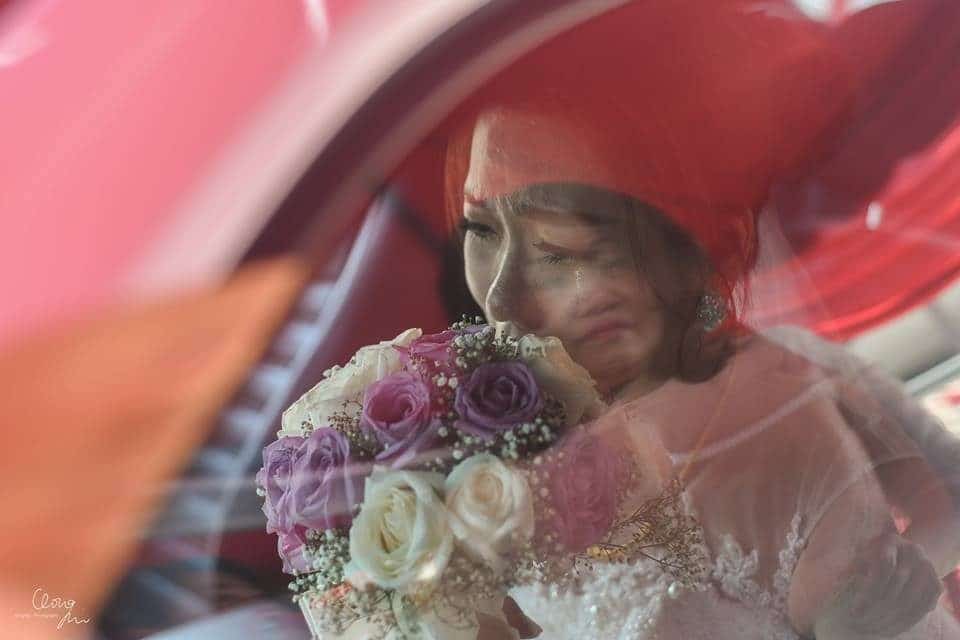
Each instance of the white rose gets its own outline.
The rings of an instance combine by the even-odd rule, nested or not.
[[[349,540],[351,559],[345,569],[346,577],[353,585],[361,588],[370,583],[386,589],[402,589],[435,582],[445,569],[453,549],[453,537],[444,505],[438,494],[444,484],[442,474],[407,471],[389,471],[378,467],[366,481],[364,502],[350,529]]]
[[[452,470],[445,482],[447,508],[453,533],[468,552],[486,562],[497,572],[503,569],[502,554],[531,539],[535,523],[532,496],[527,482],[523,475],[507,466],[498,457],[488,454],[477,454],[464,461]]]
[[[344,401],[360,401],[364,390],[373,383],[400,369],[399,354],[395,347],[408,345],[422,335],[422,330],[415,328],[406,330],[394,339],[361,348],[345,366],[338,368],[328,377],[320,381],[283,412],[278,437],[303,435],[302,423],[306,422],[316,427],[325,426],[333,414],[344,410]],[[359,411],[359,405],[351,405],[346,408],[351,412]]]
[[[520,357],[529,366],[542,390],[565,404],[568,427],[597,417],[604,413],[606,407],[596,388],[596,383],[585,368],[575,362],[569,355],[558,338],[552,337],[540,338],[532,334],[527,334],[519,338]]]

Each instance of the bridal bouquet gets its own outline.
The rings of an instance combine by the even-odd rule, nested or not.
[[[269,532],[276,533],[284,570],[294,576],[291,587],[316,637],[476,638],[478,612],[499,617],[503,596],[511,586],[569,570],[567,560],[590,550],[609,553],[601,543],[613,528],[621,491],[630,472],[618,453],[576,426],[600,413],[604,406],[588,373],[572,361],[556,338],[518,337],[478,321],[457,323],[441,333],[424,336],[418,328],[405,331],[395,339],[360,349],[347,365],[326,371],[322,380],[284,412],[278,438],[263,450],[263,467],[256,477]]]

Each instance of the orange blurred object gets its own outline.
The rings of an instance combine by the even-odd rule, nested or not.
[[[112,309],[48,335],[36,337],[0,355],[0,387],[5,393],[0,449],[17,463],[5,465],[6,498],[0,525],[0,591],[13,619],[0,624],[0,637],[20,638],[92,632],[92,619],[134,553],[167,482],[175,477],[207,435],[216,413],[244,379],[306,281],[307,265],[291,257],[248,265],[222,286],[131,309]],[[56,630],[64,609],[43,609],[39,590],[49,595],[48,606],[57,598],[76,601],[72,612],[75,619],[91,618],[91,623],[68,622]],[[55,618],[41,617],[53,610]]]

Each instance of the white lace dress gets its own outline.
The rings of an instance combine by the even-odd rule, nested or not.
[[[563,593],[547,588],[524,588],[513,593],[523,610],[545,629],[541,638],[608,638],[612,639],[667,638],[754,638],[792,640],[801,638],[788,623],[786,611],[789,582],[801,545],[799,518],[795,522],[797,529],[785,543],[773,589],[764,588],[757,579],[758,557],[756,550],[746,553],[732,537],[726,536],[718,553],[712,558],[709,581],[698,591],[685,591],[655,563],[644,561],[627,564],[610,564],[599,567],[578,593]]]
[[[577,638],[691,640],[784,640],[800,638],[788,614],[788,602],[812,603],[810,611],[827,600],[849,570],[860,543],[893,526],[890,514],[862,447],[837,410],[834,384],[805,361],[764,340],[754,339],[711,381],[697,385],[669,382],[656,392],[621,406],[599,424],[618,425],[606,432],[634,450],[650,446],[650,434],[657,434],[668,450],[676,473],[685,470],[685,507],[703,526],[709,577],[698,589],[683,589],[655,563],[643,559],[630,564],[602,564],[583,576],[578,592],[562,592],[546,587],[525,587],[512,594],[526,614],[543,628],[543,639]],[[911,630],[896,637],[904,640],[960,638],[960,625],[942,605]]]

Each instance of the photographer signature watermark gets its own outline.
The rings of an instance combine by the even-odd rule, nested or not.
[[[57,620],[57,628],[61,629],[66,625],[74,624],[78,625],[90,623],[90,617],[83,617],[74,614],[75,600],[51,595],[41,587],[37,587],[33,592],[31,602],[33,611],[28,613],[17,613],[14,617],[23,618],[48,618]]]

